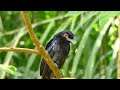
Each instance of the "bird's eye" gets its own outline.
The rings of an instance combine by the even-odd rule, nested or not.
[[[64,37],[68,37],[69,36],[66,32],[64,35]]]

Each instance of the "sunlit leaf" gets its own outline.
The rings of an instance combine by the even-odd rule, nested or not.
[[[114,17],[115,16],[120,15],[120,11],[105,11],[101,13],[99,19],[99,24],[102,28],[103,27],[110,17]]]
[[[69,11],[65,16],[65,17],[70,16],[79,15],[84,12],[86,11]]]
[[[0,65],[0,70],[4,71],[10,74],[17,76],[21,76],[23,74],[19,72],[18,72],[16,67],[15,67],[11,65],[10,64],[7,68],[5,65]]]

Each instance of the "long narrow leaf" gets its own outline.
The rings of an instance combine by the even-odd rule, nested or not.
[[[88,60],[88,62],[85,70],[85,74],[84,78],[91,79],[93,74],[93,69],[95,61],[96,56],[101,44],[103,38],[105,34],[108,29],[109,25],[110,25],[111,21],[108,21],[105,25],[103,29],[100,33],[93,47],[93,49]]]
[[[72,70],[71,77],[74,77],[79,63],[82,53],[83,50],[88,38],[91,31],[94,23],[97,22],[97,21],[99,17],[98,15],[91,23],[87,30],[85,32],[82,38],[81,42],[79,42],[79,45],[77,49],[77,53],[75,55],[73,62]]]

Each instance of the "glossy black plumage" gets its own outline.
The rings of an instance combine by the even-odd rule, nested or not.
[[[63,31],[57,34],[53,37],[54,38],[50,40],[47,45],[45,49],[47,50],[49,54],[52,59],[57,65],[58,68],[60,69],[63,65],[65,61],[65,60],[67,57],[69,53],[70,49],[70,40],[73,39],[73,33],[70,31],[67,30]],[[52,71],[44,60],[41,61],[40,70],[40,74],[42,77],[42,79],[51,79],[49,78],[53,77],[53,73]]]

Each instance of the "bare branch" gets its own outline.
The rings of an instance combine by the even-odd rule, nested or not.
[[[42,56],[53,72],[56,77],[58,78],[62,78],[62,75],[60,71],[56,66],[52,60],[51,59],[48,53],[41,44],[35,34],[32,28],[31,23],[28,16],[26,11],[21,11],[22,16],[24,20],[27,27],[28,32],[33,42],[39,51],[39,52]]]
[[[5,48],[0,48],[0,52],[2,52],[12,51],[17,52],[22,52],[29,53],[40,54],[38,50],[31,49],[23,48],[13,48],[3,47]]]
[[[118,22],[119,20],[118,29],[118,33],[119,45],[118,55],[117,66],[117,78],[120,79],[120,16],[118,16]]]

